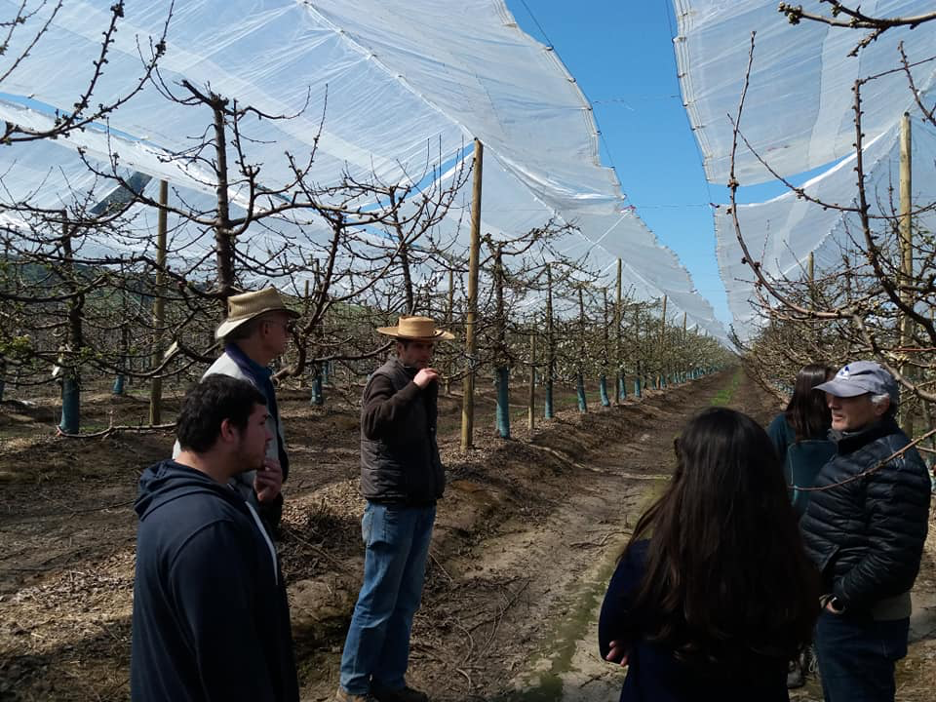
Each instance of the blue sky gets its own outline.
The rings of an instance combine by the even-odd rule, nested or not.
[[[714,227],[710,203],[728,202],[728,191],[724,186],[706,182],[698,149],[681,99],[672,40],[677,28],[670,0],[645,0],[640,2],[617,0],[505,0],[523,30],[541,42],[552,45],[594,107],[594,113],[603,137],[601,154],[604,164],[614,167],[630,203],[662,243],[674,250],[691,274],[698,291],[712,303],[717,317],[728,327],[731,320],[724,289],[716,264]],[[769,184],[747,189],[738,195],[742,201],[760,201],[783,193],[782,186]]]

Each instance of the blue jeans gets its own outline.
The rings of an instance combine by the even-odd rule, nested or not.
[[[868,613],[847,613],[836,615],[823,611],[816,625],[816,643],[819,667],[825,702],[893,702],[896,692],[894,674],[895,662],[906,656],[909,627],[909,619],[886,621],[874,621]]]
[[[371,683],[390,689],[403,689],[408,660],[410,636],[413,616],[419,608],[436,507],[419,508],[368,503],[362,519],[362,535],[366,548],[363,584],[356,604],[343,651],[340,672],[340,686],[351,695],[364,695],[370,690]]]

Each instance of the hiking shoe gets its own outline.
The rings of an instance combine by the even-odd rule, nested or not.
[[[799,659],[798,659],[790,663],[788,670],[786,681],[786,685],[787,689],[796,689],[805,686],[805,674],[804,667]]]
[[[356,695],[349,693],[339,686],[334,697],[335,702],[375,702],[375,698],[369,693],[361,695]]]
[[[398,689],[392,689],[383,687],[377,684],[372,684],[372,693],[374,698],[379,702],[430,702],[426,693],[416,690],[408,686]]]

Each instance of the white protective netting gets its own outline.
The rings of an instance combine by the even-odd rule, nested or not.
[[[912,62],[936,56],[936,34],[931,23],[914,29],[894,27],[853,57],[847,56],[868,32],[805,21],[793,26],[778,12],[776,0],[674,0],[679,35],[674,42],[684,102],[704,160],[706,175],[711,183],[728,183],[733,130],[728,116],[736,116],[748,61],[751,32],[756,32],[753,66],[740,129],[753,148],[779,175],[786,177],[823,166],[851,153],[855,139],[852,86],[856,80],[900,67],[899,42]],[[868,84],[863,90],[863,131],[869,141],[889,130],[914,103],[905,73],[899,72]],[[913,16],[933,11],[933,3],[922,0],[872,0],[859,3],[862,12],[871,16]],[[735,176],[743,186],[775,179],[742,143],[736,155]],[[912,68],[917,89],[930,90],[936,78],[936,63],[930,62]],[[800,4],[815,14],[828,14],[829,6],[814,0]]]
[[[726,184],[729,179],[733,131],[729,115],[735,118],[748,64],[751,32],[756,32],[753,64],[740,130],[753,149],[780,176],[786,178],[830,164],[827,171],[810,181],[809,190],[829,202],[850,202],[857,192],[852,160],[830,165],[855,153],[854,81],[886,73],[862,87],[862,128],[866,162],[878,164],[868,171],[872,189],[893,174],[898,125],[904,112],[917,110],[897,45],[903,42],[915,84],[925,102],[933,100],[936,66],[936,33],[932,24],[892,28],[852,57],[848,55],[867,34],[866,30],[839,28],[808,21],[792,26],[771,0],[673,0],[680,33],[674,42],[684,102],[711,182]],[[740,222],[752,255],[770,274],[798,278],[810,252],[815,252],[818,266],[842,246],[845,227],[839,213],[806,203],[789,194],[764,203],[739,207]],[[744,340],[756,331],[758,322],[751,305],[754,295],[751,270],[744,264],[726,208],[720,207],[715,214],[718,260],[737,334]],[[868,16],[907,17],[934,11],[933,3],[916,0],[873,0],[859,4],[862,12]],[[742,186],[775,180],[755,154],[739,141],[734,175]],[[929,133],[914,137],[914,149],[923,151],[914,162],[914,191],[925,199],[934,169]],[[808,13],[829,15],[829,6],[814,0],[801,4]]]
[[[850,254],[850,258],[865,247],[858,215],[833,209],[823,209],[790,192],[767,202],[738,206],[738,219],[751,256],[762,263],[763,271],[769,278],[797,280],[804,278],[809,254],[813,252],[816,270],[828,273],[843,265],[842,254]],[[729,209],[722,205],[715,214],[718,262],[728,290],[729,307],[734,319],[734,330],[743,341],[757,331],[760,320],[754,307],[754,275],[749,266],[742,262],[743,254]],[[863,160],[866,174],[866,190],[871,207],[869,215],[891,217],[898,211],[899,124],[865,147]],[[806,183],[803,188],[809,197],[847,207],[854,207],[857,196],[854,154],[830,170]],[[932,170],[936,160],[936,133],[916,123],[912,134],[912,162],[929,175],[914,177],[912,184],[913,201],[921,205],[936,202],[936,179],[932,178]],[[929,210],[915,216],[915,226],[925,231],[936,231],[936,212]],[[881,220],[872,220],[874,231],[884,231],[887,224]]]
[[[659,244],[651,231],[626,207],[613,171],[599,165],[597,133],[588,103],[553,51],[521,32],[502,0],[316,1],[191,0],[177,4],[167,34],[167,51],[160,63],[161,78],[180,96],[182,79],[271,114],[301,114],[290,120],[244,120],[250,161],[262,165],[260,180],[273,189],[291,180],[284,153],[307,157],[322,124],[312,179],[321,185],[337,184],[345,172],[357,178],[397,182],[419,181],[429,164],[449,163],[463,155],[475,136],[486,145],[482,221],[485,231],[515,234],[553,218],[580,226],[566,246],[585,255],[596,269],[611,269],[616,256],[624,260],[636,292],[646,299],[669,295],[671,305],[688,314],[690,323],[725,338],[708,302],[694,291],[690,278],[673,253]],[[0,117],[38,125],[45,116],[15,107],[26,98],[67,111],[85,85],[113,4],[103,0],[66,0],[48,30],[19,67],[0,86],[8,98],[0,106]],[[192,190],[210,191],[213,182],[205,172],[159,161],[159,151],[179,152],[204,132],[211,118],[209,111],[172,104],[149,86],[110,116],[110,128],[145,143],[121,143],[120,163]],[[92,100],[104,104],[125,93],[142,71],[139,52],[148,53],[150,37],[160,36],[170,3],[163,0],[128,0],[108,63]],[[0,173],[11,183],[15,148],[0,150]],[[5,55],[17,57],[32,34],[17,30]],[[0,0],[0,17],[14,17],[19,1]],[[45,18],[51,9],[36,0],[37,18]],[[101,137],[87,132],[72,139],[81,143]],[[467,241],[467,226],[458,232]],[[25,182],[7,188],[29,188]]]

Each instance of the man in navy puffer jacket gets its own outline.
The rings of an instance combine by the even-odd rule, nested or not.
[[[837,452],[817,475],[814,492],[801,526],[807,552],[821,570],[825,587],[824,608],[816,627],[816,642],[825,701],[830,702],[892,702],[895,694],[894,663],[906,655],[910,608],[910,590],[918,572],[928,524],[929,488],[925,465],[914,447],[899,453],[911,442],[894,420],[898,401],[898,387],[891,374],[875,362],[859,361],[843,366],[834,379],[814,388],[825,392],[832,415],[832,437],[837,443]]]

